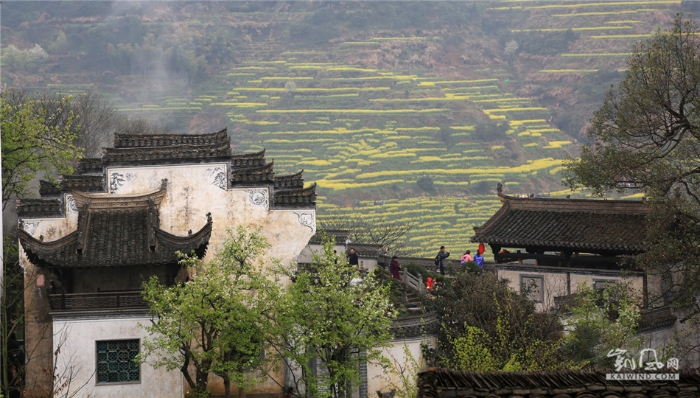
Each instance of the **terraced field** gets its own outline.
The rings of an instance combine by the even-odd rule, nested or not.
[[[620,1],[570,2],[555,4],[546,4],[531,2],[507,1],[490,8],[491,12],[502,15],[517,13],[517,29],[511,29],[511,34],[532,35],[570,31],[577,35],[569,50],[555,55],[547,59],[547,68],[539,70],[539,73],[566,73],[573,74],[615,70],[624,70],[626,58],[629,54],[633,43],[648,38],[658,29],[667,27],[675,12],[680,11],[681,0],[661,0],[657,1]],[[537,76],[529,76],[534,80]]]
[[[267,62],[251,62],[227,72],[221,92],[189,98],[163,98],[162,103],[150,103],[127,109],[132,112],[158,112],[176,107],[225,110],[235,145],[241,151],[258,151],[265,148],[278,173],[292,173],[304,168],[307,181],[318,182],[320,196],[319,215],[340,213],[371,219],[415,221],[418,225],[409,237],[411,244],[426,250],[421,253],[426,255],[442,242],[462,247],[472,232],[472,226],[482,223],[500,206],[494,195],[478,195],[492,191],[500,181],[513,193],[532,188],[532,180],[552,181],[557,178],[563,157],[571,155],[572,140],[547,122],[548,110],[504,91],[500,79],[447,80],[432,77],[355,67],[336,63],[304,63],[293,57]],[[502,139],[487,143],[473,139],[475,124],[490,121],[508,121],[510,127]],[[416,181],[423,176],[430,177],[436,190],[421,193]],[[499,155],[514,150],[513,145],[519,148],[511,153],[526,153],[525,160],[501,159]],[[384,205],[373,206],[374,200],[385,201]]]
[[[237,47],[237,63],[193,90],[163,95],[113,97],[120,111],[168,122],[189,131],[202,131],[200,122],[205,121],[207,132],[226,124],[238,152],[254,152],[265,148],[279,175],[304,169],[306,181],[319,183],[319,219],[330,213],[373,220],[416,222],[417,226],[406,239],[421,255],[430,256],[441,244],[456,252],[467,249],[473,226],[480,225],[501,206],[493,190],[500,181],[508,194],[568,195],[559,184],[563,159],[577,154],[577,137],[581,137],[582,109],[590,115],[602,97],[603,89],[621,78],[632,44],[667,26],[682,6],[679,0],[547,2],[511,0],[481,4],[478,10],[489,27],[471,38],[463,26],[441,30],[380,29],[345,35],[311,48],[265,40],[266,35],[253,33]],[[90,83],[52,82],[50,90],[72,93],[89,88]],[[254,18],[261,27],[268,23],[262,13],[227,15],[232,22]],[[208,15],[200,24],[226,26],[227,21]],[[297,15],[291,10],[282,20],[302,20],[307,9]],[[465,36],[460,45],[445,38],[449,36]],[[178,27],[183,30],[199,26],[194,23]],[[347,10],[348,19],[361,8]]]

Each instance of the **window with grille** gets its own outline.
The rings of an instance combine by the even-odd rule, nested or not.
[[[97,359],[97,383],[112,383],[135,382],[140,381],[140,364],[134,360],[139,353],[140,347],[140,343],[138,339],[133,339],[129,340],[96,341]]]
[[[544,281],[543,276],[535,275],[520,275],[521,292],[527,292],[528,298],[536,303],[544,303]]]

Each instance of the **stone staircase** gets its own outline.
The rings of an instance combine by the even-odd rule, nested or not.
[[[420,276],[413,275],[406,271],[403,271],[402,275],[403,285],[408,305],[408,310],[411,315],[423,314],[424,310],[421,304],[421,295],[425,294],[425,287]]]
[[[406,297],[408,305],[408,310],[411,315],[423,314],[424,312],[423,308],[421,304],[420,293],[419,293],[411,288],[404,285],[404,290],[406,294]]]

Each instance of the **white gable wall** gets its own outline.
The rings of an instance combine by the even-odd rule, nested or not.
[[[227,162],[218,163],[129,167],[109,167],[107,173],[108,195],[142,195],[160,190],[162,179],[167,179],[167,194],[159,206],[160,228],[169,233],[180,236],[200,230],[207,221],[207,212],[212,214],[213,228],[204,262],[209,261],[228,239],[227,229],[235,232],[238,225],[253,228],[261,227],[261,232],[271,246],[262,260],[265,265],[272,265],[272,259],[280,260],[284,264],[296,264],[297,258],[316,231],[315,209],[271,210],[270,190],[266,187],[257,187],[228,189]],[[73,381],[73,385],[89,384],[76,397],[98,396],[103,397],[175,397],[183,395],[183,380],[178,370],[168,372],[163,368],[154,369],[144,365],[141,379],[149,383],[133,384],[95,385],[95,381],[86,379],[95,369],[95,340],[144,338],[147,333],[137,326],[138,321],[133,318],[83,319],[64,317],[52,324],[55,337],[63,329],[72,330],[57,362],[56,371],[60,375],[75,365],[80,367],[79,377]],[[24,229],[36,238],[43,236],[45,242],[54,241],[77,230],[78,210],[71,201],[73,195],[67,194],[65,198],[65,217],[51,218],[24,219]],[[43,344],[41,349],[45,359],[43,366],[38,360],[34,361],[37,383],[42,383],[39,369],[50,365],[50,347],[40,341],[51,340],[51,332],[33,335],[31,330],[47,330],[40,325],[49,319],[39,313],[47,311],[46,304],[28,308],[27,343],[33,346]],[[26,303],[45,303],[47,291],[34,285],[25,291]],[[256,392],[279,393],[280,387],[271,381],[257,387]],[[35,269],[20,249],[20,260],[28,275],[34,274]],[[210,387],[213,393],[223,393],[221,379],[215,377]],[[278,371],[277,380],[282,383],[283,373]],[[54,336],[53,346],[55,352],[58,342]],[[28,373],[28,381],[33,382],[32,375]]]

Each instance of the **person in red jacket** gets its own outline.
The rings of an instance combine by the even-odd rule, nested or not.
[[[389,270],[393,278],[394,278],[400,281],[402,280],[401,276],[399,273],[401,266],[397,260],[397,256],[393,256],[390,263]]]

